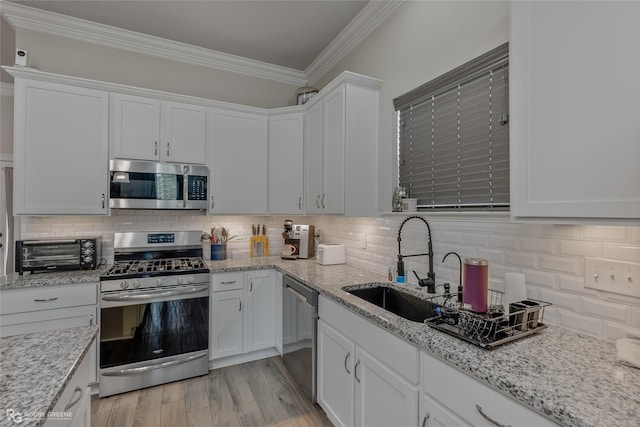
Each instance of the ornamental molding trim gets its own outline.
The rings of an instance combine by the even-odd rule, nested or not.
[[[30,30],[110,47],[159,57],[185,63],[301,86],[317,80],[350,52],[405,0],[370,1],[316,59],[303,71],[246,58],[217,51],[127,30],[0,0],[0,12],[14,28]]]

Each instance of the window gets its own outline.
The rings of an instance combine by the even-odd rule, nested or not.
[[[408,189],[410,197],[418,198],[418,208],[476,208],[503,209],[509,206],[509,147],[508,102],[508,44],[505,44],[395,99],[394,104],[398,117],[398,143],[399,185]]]

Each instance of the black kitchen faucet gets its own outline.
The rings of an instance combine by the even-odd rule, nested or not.
[[[435,293],[435,274],[433,264],[433,259],[434,255],[433,251],[432,238],[430,227],[426,219],[417,215],[413,215],[406,218],[401,224],[399,228],[397,237],[398,245],[398,249],[397,276],[405,276],[403,258],[421,256],[428,256],[429,271],[426,278],[420,279],[414,271],[414,273],[418,279],[418,284],[422,287],[427,286],[427,292],[431,293]],[[425,223],[428,230],[428,253],[424,253],[407,255],[403,255],[401,250],[402,230],[405,224],[411,219],[418,219]]]

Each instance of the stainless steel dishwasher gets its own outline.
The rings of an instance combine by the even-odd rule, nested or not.
[[[318,292],[312,289],[289,276],[285,275],[283,279],[283,347],[282,359],[285,366],[298,386],[301,392],[309,398],[312,403],[316,403],[316,351],[318,304]]]

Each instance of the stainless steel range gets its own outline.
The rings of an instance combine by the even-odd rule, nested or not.
[[[177,232],[138,232],[116,233],[114,237],[114,266],[101,277],[100,296],[100,366],[99,393],[101,397],[206,374],[208,370],[209,302],[209,270],[203,260],[199,231]]]

